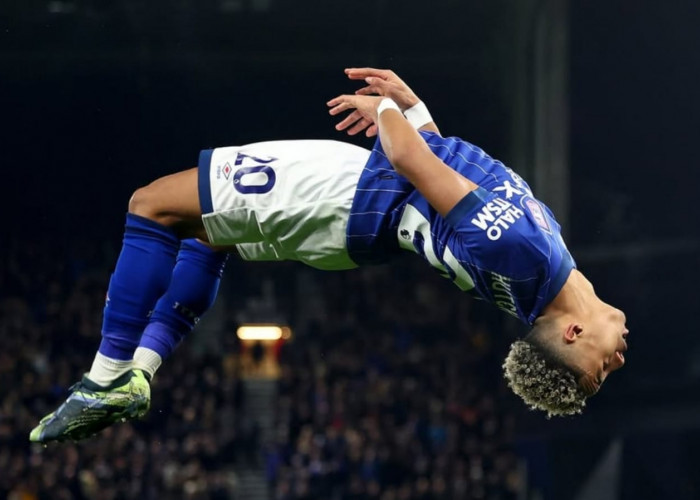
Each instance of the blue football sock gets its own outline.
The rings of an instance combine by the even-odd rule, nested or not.
[[[99,348],[99,353],[113,360],[131,360],[148,320],[150,314],[158,300],[168,288],[180,242],[171,229],[148,219],[134,214],[127,213],[125,231],[122,249],[109,285],[103,319],[102,332],[102,341]]]
[[[187,333],[191,331],[202,315],[208,310],[215,300],[228,254],[215,251],[195,240],[190,239],[182,242],[168,290],[157,303],[149,322],[143,334],[139,347],[149,349],[158,353],[163,360],[167,358]]]

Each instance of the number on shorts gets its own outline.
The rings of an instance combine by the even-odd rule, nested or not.
[[[235,189],[242,194],[265,194],[272,190],[276,181],[276,175],[274,169],[266,164],[273,162],[277,159],[272,157],[265,159],[260,158],[239,152],[237,155],[234,165],[239,166],[243,163],[245,159],[249,159],[257,163],[261,163],[264,165],[257,165],[241,167],[237,169],[233,177],[233,184]],[[266,180],[264,183],[248,184],[243,184],[241,179],[245,176],[251,174],[264,174]]]
[[[273,189],[276,179],[275,171],[270,166],[262,165],[256,165],[258,166],[244,167],[239,168],[235,173],[233,177],[233,184],[235,189],[242,194],[262,194],[267,193]],[[242,181],[243,176],[259,173],[265,174],[267,180],[262,184],[243,185]]]

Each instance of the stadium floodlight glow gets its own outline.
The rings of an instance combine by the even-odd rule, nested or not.
[[[240,340],[272,340],[287,339],[291,337],[291,328],[284,326],[265,324],[248,324],[246,325],[241,325],[237,330],[237,335]]]

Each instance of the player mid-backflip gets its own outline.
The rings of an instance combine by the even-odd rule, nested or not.
[[[503,366],[508,385],[530,406],[556,416],[580,413],[587,397],[597,392],[607,375],[623,365],[627,332],[624,313],[598,299],[590,282],[578,271],[560,235],[560,228],[549,209],[533,195],[525,180],[477,147],[458,138],[442,137],[426,108],[409,87],[390,70],[346,69],[348,78],[366,82],[354,95],[342,95],[329,101],[330,114],[350,113],[336,125],[336,130],[379,136],[372,151],[337,141],[278,141],[201,151],[198,168],[167,176],[135,191],[129,203],[123,246],[108,288],[100,346],[90,371],[73,387],[67,400],[30,432],[31,441],[76,440],[90,436],[115,422],[144,416],[150,405],[150,378],[214,301],[228,252],[234,249],[245,260],[297,260],[321,269],[336,270],[389,261],[402,250],[416,253],[463,291],[485,299],[533,327],[526,337],[513,343]]]

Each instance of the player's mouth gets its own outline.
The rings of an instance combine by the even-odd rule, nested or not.
[[[615,353],[617,358],[620,363],[621,367],[625,362],[625,358],[623,353],[628,350],[628,345],[626,339],[629,333],[627,329],[623,332],[622,337],[622,347]]]

